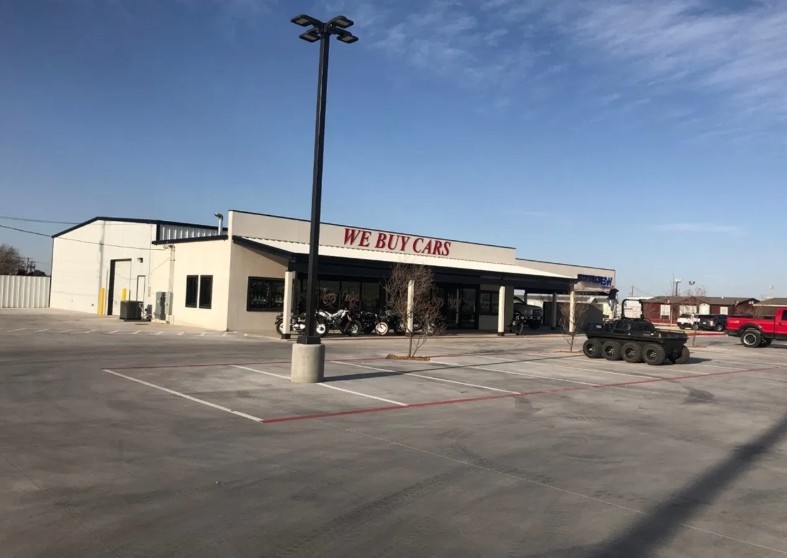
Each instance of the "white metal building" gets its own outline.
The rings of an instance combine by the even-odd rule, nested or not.
[[[138,300],[152,307],[155,318],[177,324],[198,326],[213,330],[272,331],[275,314],[288,310],[303,310],[309,243],[309,221],[230,210],[226,229],[220,235],[217,227],[153,220],[98,217],[54,235],[50,307],[117,316],[121,300]],[[353,305],[365,310],[379,310],[386,302],[382,284],[396,262],[427,265],[432,269],[439,296],[443,297],[444,318],[448,327],[502,332],[512,315],[514,289],[555,296],[567,293],[579,279],[584,284],[597,282],[600,291],[615,283],[615,270],[519,259],[514,248],[495,246],[322,223],[320,232],[319,271],[321,293],[333,293],[333,305]]]

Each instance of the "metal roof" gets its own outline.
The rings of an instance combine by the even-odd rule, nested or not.
[[[644,303],[653,304],[694,304],[698,302],[712,305],[727,306],[731,306],[752,301],[757,301],[757,299],[752,297],[702,296],[657,296],[643,301]]]
[[[547,272],[514,264],[502,264],[416,254],[322,245],[319,248],[319,256],[346,258],[360,260],[379,261],[395,263],[415,264],[433,267],[440,267],[519,275],[538,276],[559,279],[575,280],[574,277]],[[305,255],[309,253],[309,244],[251,237],[240,237],[245,241],[250,242],[279,251],[295,254]]]

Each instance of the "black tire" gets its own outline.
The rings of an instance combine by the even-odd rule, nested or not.
[[[674,364],[685,364],[689,362],[690,356],[690,351],[688,347],[684,346],[682,348],[680,356],[674,359]]]
[[[761,347],[766,347],[772,344],[772,339],[768,338],[763,338],[761,342]]]
[[[715,331],[720,332],[724,331],[724,325],[720,323],[715,325]]]
[[[517,324],[516,331],[516,335],[522,335],[524,332],[525,326],[524,322],[520,322]]]
[[[387,335],[390,329],[389,324],[384,321],[379,321],[375,326],[374,330],[377,335],[383,336]]]
[[[616,361],[621,359],[621,352],[622,346],[620,342],[616,341],[607,341],[603,343],[601,351],[603,357],[607,360],[612,361]]]
[[[281,321],[277,321],[276,324],[276,329],[279,335],[283,335],[284,333],[283,322]]]
[[[678,324],[678,327],[683,330],[684,329],[686,329],[686,325],[684,324]]]
[[[315,333],[322,338],[326,336],[328,332],[328,328],[326,324],[323,322],[317,322],[315,325]]]
[[[752,329],[746,329],[741,335],[740,339],[743,346],[750,348],[756,348],[760,347],[763,339],[762,334],[758,330]]]
[[[362,326],[360,322],[356,320],[353,320],[349,323],[348,323],[345,329],[346,333],[351,336],[356,336],[361,334],[362,330]]]
[[[666,351],[661,345],[653,344],[646,344],[643,350],[643,360],[649,365],[655,366],[663,364],[666,359]]]
[[[586,357],[596,359],[601,358],[602,354],[601,350],[602,346],[601,342],[596,339],[589,339],[584,342],[582,350]]]
[[[639,343],[629,342],[623,345],[621,350],[621,354],[624,361],[628,363],[637,363],[642,362],[642,347]]]

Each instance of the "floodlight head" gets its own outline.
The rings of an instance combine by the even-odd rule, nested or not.
[[[337,34],[337,39],[342,42],[347,44],[351,44],[358,41],[358,37],[348,32],[343,32],[345,33]]]
[[[341,29],[346,29],[352,26],[355,23],[344,15],[339,15],[329,20],[328,24],[337,27]]]
[[[296,16],[291,19],[291,22],[297,25],[304,27],[311,25],[317,26],[323,24],[319,20],[305,14],[301,14]]]
[[[313,28],[308,31],[301,34],[298,37],[308,42],[312,43],[320,40],[320,35],[317,29]]]

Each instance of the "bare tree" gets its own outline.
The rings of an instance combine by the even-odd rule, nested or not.
[[[692,346],[696,346],[696,339],[699,328],[699,320],[698,315],[700,314],[699,310],[707,291],[702,287],[690,287],[687,291],[687,301],[694,309],[694,316],[691,330]]]
[[[384,287],[387,295],[388,305],[392,311],[404,321],[405,333],[409,339],[408,358],[413,358],[418,350],[427,340],[431,336],[439,334],[443,328],[441,317],[441,311],[442,301],[436,297],[432,270],[427,267],[397,263],[393,266],[391,274]],[[412,302],[411,311],[408,303],[409,293],[409,287],[412,283]]]
[[[17,249],[7,244],[0,244],[0,275],[11,275],[18,274],[20,270],[25,270],[25,259],[20,254]]]
[[[586,326],[586,320],[590,307],[588,303],[575,303],[574,314],[572,318],[570,311],[570,305],[562,302],[560,310],[560,321],[561,331],[564,338],[569,345],[570,352],[573,352],[574,344],[577,334],[581,333],[585,324]]]

